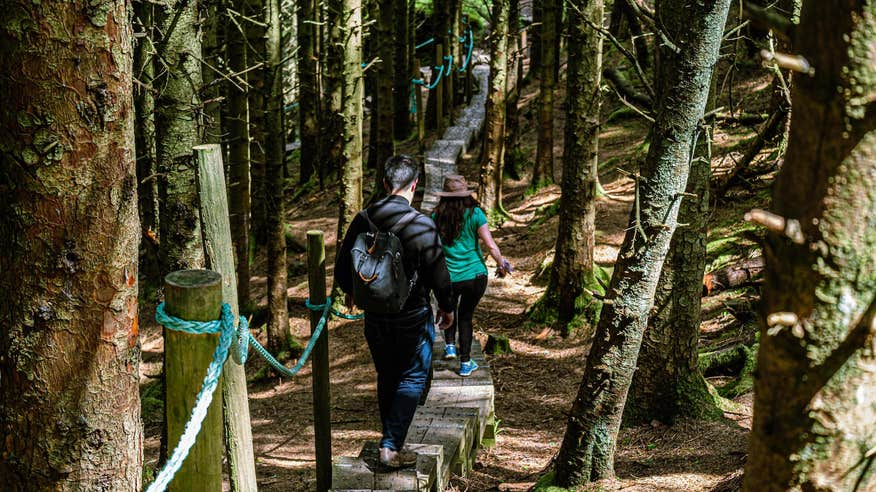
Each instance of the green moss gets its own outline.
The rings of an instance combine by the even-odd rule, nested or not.
[[[732,382],[718,389],[718,393],[723,397],[731,399],[753,391],[754,385],[754,374],[756,370],[757,352],[760,344],[756,344],[751,347],[741,346],[744,353],[744,364],[737,378]]]
[[[568,492],[573,489],[564,488],[555,485],[555,473],[551,470],[540,477],[532,489],[535,492]]]
[[[592,296],[589,291],[599,296],[604,295],[611,276],[611,269],[594,264],[594,270],[591,278],[584,282],[585,291],[575,299],[575,313],[572,319],[567,325],[560,327],[565,335],[573,334],[585,328],[594,326],[598,323],[603,303]],[[528,309],[526,326],[530,327],[539,326],[554,326],[558,321],[558,305],[559,299],[555,288],[550,285],[543,295]]]
[[[560,206],[560,201],[555,201],[550,204],[538,208],[535,213],[535,219],[530,226],[530,229],[540,226],[559,214]]]

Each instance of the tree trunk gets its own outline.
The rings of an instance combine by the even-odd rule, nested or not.
[[[227,100],[225,117],[223,123],[228,134],[227,141],[227,149],[229,160],[228,190],[229,214],[232,238],[237,264],[237,293],[239,305],[245,313],[251,305],[250,296],[250,165],[248,93],[245,85],[237,84],[226,83],[225,87]],[[238,23],[227,22],[226,26],[227,38],[226,54],[229,68],[233,73],[243,73],[248,67],[247,62],[248,58],[244,34],[238,31]],[[238,12],[247,12],[246,0],[239,0],[234,3],[234,9]],[[238,78],[246,81],[246,74],[241,74]]]
[[[523,66],[521,54],[520,6],[520,0],[510,0],[509,9],[509,33],[507,50],[508,54],[508,61],[505,142],[505,156],[504,173],[513,179],[520,179],[520,169],[524,160],[520,148],[520,131],[518,106],[520,93],[520,86],[522,82]]]
[[[541,51],[541,44],[543,25],[543,6],[544,2],[540,1],[534,1],[531,5],[533,17],[532,27],[529,32],[530,42],[530,52],[529,71],[527,75],[527,79],[537,78],[540,77],[540,68],[542,56]]]
[[[709,181],[711,173],[707,141],[711,140],[711,132],[704,128],[698,139],[697,155],[692,161],[686,192],[692,195],[683,197],[679,208],[678,221],[687,225],[677,230],[672,237],[667,260],[664,264],[656,289],[654,303],[643,340],[623,419],[630,424],[648,423],[655,420],[670,424],[680,417],[722,417],[722,412],[716,405],[698,365],[698,344],[701,320],[702,281],[706,265],[707,226],[709,215]]]
[[[245,26],[246,42],[248,47],[247,62],[252,66],[262,64],[260,68],[252,70],[247,73],[250,86],[248,93],[249,110],[251,203],[250,208],[251,234],[258,246],[266,245],[267,239],[267,216],[268,184],[266,180],[266,156],[265,148],[268,130],[266,119],[266,96],[270,91],[267,68],[268,58],[266,49],[267,25],[262,22],[266,18],[267,0],[246,0],[248,8],[246,15],[254,19],[263,19],[257,23],[238,18],[238,23]]]
[[[600,90],[602,37],[586,24],[585,19],[596,25],[603,25],[603,0],[592,0],[570,10],[567,85],[567,114],[564,145],[562,187],[560,203],[558,233],[551,277],[545,299],[557,296],[558,323],[564,336],[571,334],[575,327],[570,324],[581,309],[575,308],[583,294],[590,303],[595,302],[583,287],[593,285],[593,253],[595,242],[595,211],[601,95]]]
[[[133,43],[128,1],[104,1],[90,4],[49,0],[38,2],[6,2],[0,20],[0,150],[0,273],[0,432],[2,488],[13,491],[40,490],[68,491],[91,490],[137,491],[141,489],[143,431],[139,416],[138,257],[139,228],[133,118]]]
[[[316,49],[317,41],[317,30],[315,26],[317,19],[317,0],[298,0],[298,39],[299,89],[299,123],[301,136],[300,163],[300,183],[304,184],[314,177],[318,169],[317,159],[319,154],[319,83],[317,67],[318,58]]]
[[[873,338],[876,309],[876,228],[874,224],[876,177],[876,126],[871,95],[876,91],[873,71],[876,42],[876,9],[871,2],[856,1],[805,2],[794,46],[817,69],[813,76],[795,76],[793,88],[790,139],[784,163],[774,184],[773,212],[781,217],[785,231],[800,225],[796,239],[769,231],[764,244],[765,278],[753,426],[745,475],[744,490],[873,490],[876,486],[874,464],[876,405]]]
[[[264,21],[267,26],[265,69],[265,86],[266,90],[264,98],[266,107],[265,120],[266,139],[264,143],[265,153],[265,192],[270,191],[270,196],[265,196],[267,236],[267,264],[268,304],[269,316],[267,325],[268,345],[272,352],[278,354],[291,348],[291,336],[287,308],[287,284],[284,193],[285,189],[283,175],[285,148],[283,70],[281,62],[283,57],[281,40],[280,7],[280,0],[266,0],[266,5]]]
[[[394,19],[392,23],[392,37],[393,41],[390,45],[393,51],[393,85],[394,137],[398,140],[405,140],[411,133],[410,97],[411,91],[410,75],[411,71],[411,59],[410,52],[412,48],[409,43],[410,31],[412,31],[407,0],[391,0]]]
[[[135,44],[134,59],[134,77],[140,83],[134,85],[135,130],[135,143],[137,170],[138,196],[138,210],[143,237],[141,244],[140,269],[149,283],[159,285],[160,269],[158,262],[158,180],[156,174],[158,170],[155,143],[155,117],[154,58],[155,48],[152,41],[154,36],[153,19],[154,5],[147,2],[136,2],[134,6],[134,25],[136,30],[144,36]]]
[[[345,20],[347,15],[343,8],[342,0],[333,0],[324,3],[323,18],[323,51],[324,61],[322,69],[324,88],[320,114],[320,123],[322,138],[320,162],[322,176],[328,176],[333,172],[340,172],[343,155],[344,137],[343,97],[344,79]],[[357,138],[361,141],[361,132]]]
[[[376,28],[373,36],[376,54],[382,61],[370,70],[376,70],[376,89],[375,93],[376,101],[375,107],[376,111],[372,112],[372,118],[376,119],[376,133],[371,134],[375,141],[371,151],[375,153],[375,178],[373,195],[383,196],[384,192],[383,181],[385,163],[395,152],[393,134],[394,113],[393,108],[394,56],[392,33],[396,17],[391,2],[385,2],[377,7]]]
[[[637,205],[631,214],[630,226],[620,250],[579,391],[571,410],[565,435],[556,463],[557,484],[566,487],[613,476],[615,447],[624,404],[632,378],[639,349],[661,269],[674,231],[681,194],[685,188],[695,142],[708,97],[711,76],[721,42],[730,0],[703,3],[690,0],[668,0],[660,3],[660,15],[669,38],[676,41],[678,52],[666,45],[659,72],[660,86],[656,121],[652,129],[652,142],[637,183]]]
[[[160,260],[164,274],[177,270],[203,268],[204,260],[197,195],[195,166],[192,149],[198,142],[199,131],[195,115],[200,102],[198,91],[201,86],[201,50],[197,1],[178,6],[169,4],[159,8],[156,18],[161,38],[157,45],[163,63],[153,85],[161,88],[156,99],[156,145],[159,167],[160,249]]]
[[[505,123],[507,75],[507,34],[508,30],[509,0],[493,0],[492,9],[492,33],[490,37],[490,71],[489,92],[486,105],[485,138],[485,150],[480,170],[478,193],[479,200],[491,218],[504,213],[502,203],[502,181],[504,158]]]
[[[560,0],[543,0],[542,5],[542,23],[545,28],[541,30],[540,39],[541,54],[540,75],[540,91],[538,101],[537,151],[533,171],[531,185],[531,190],[537,190],[554,182],[553,148],[554,144],[554,91],[556,82],[555,61],[556,38],[559,34],[552,28],[556,23]]]
[[[363,89],[361,28],[362,24],[362,0],[331,0],[329,8],[335,16],[332,22],[333,38],[341,40],[341,44],[333,50],[333,54],[341,58],[333,63],[343,66],[342,74],[341,139],[341,163],[339,167],[340,196],[338,230],[338,241],[340,241],[356,214],[362,209],[362,119]]]
[[[224,79],[216,72],[224,67],[224,45],[221,13],[227,8],[224,0],[204,0],[200,6],[202,33],[202,58],[205,62],[202,72],[203,83],[199,93],[204,104],[200,109],[199,134],[198,143],[220,143],[222,134],[221,121],[221,99],[220,86]]]

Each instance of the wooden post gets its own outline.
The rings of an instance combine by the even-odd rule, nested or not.
[[[453,123],[454,94],[454,78],[457,72],[455,68],[451,66],[449,71],[451,72],[445,75],[443,82],[446,82],[444,98],[445,96],[444,103],[447,109],[447,115],[449,119],[449,123],[452,127]],[[450,34],[448,38],[450,42],[447,48],[447,54],[449,55],[453,53],[453,45],[452,34]],[[447,62],[442,57],[441,60],[442,65],[446,65]],[[458,60],[454,59],[453,62],[458,64]]]
[[[437,85],[432,94],[435,98],[436,117],[437,119],[436,126],[438,137],[440,139],[444,132],[444,101],[444,81],[442,80]],[[444,71],[443,47],[440,43],[436,45],[436,66],[442,67],[439,69]],[[435,71],[433,67],[433,81],[435,76]]]
[[[193,148],[198,167],[200,210],[203,227],[206,266],[222,276],[222,300],[230,305],[235,318],[239,315],[236,274],[230,226],[221,148],[218,144],[200,145]],[[245,371],[243,366],[235,362],[237,355],[237,342],[236,337],[232,344],[230,356],[224,367],[222,388],[226,434],[226,446],[232,490],[236,492],[257,492],[257,486]]]
[[[473,79],[472,68],[473,60],[466,69],[464,87],[464,97],[466,105],[470,104],[472,98],[473,90]]]
[[[416,123],[419,151],[422,155],[425,149],[425,144],[424,140],[425,136],[425,119],[426,109],[423,103],[423,91],[422,86],[414,84],[413,86],[416,108]],[[419,59],[415,57],[413,65],[413,79],[419,79],[422,77],[420,63]]]
[[[197,335],[166,329],[164,355],[165,361],[166,397],[165,420],[167,427],[169,450],[176,447],[189,419],[208,367],[213,358],[213,353],[218,343],[218,334],[208,335]],[[182,466],[168,487],[170,491],[222,490],[223,425],[222,418],[222,395],[218,391],[214,396],[196,441]],[[170,273],[165,278],[165,291],[166,313],[185,320],[198,321],[212,321],[220,318],[222,301],[221,274],[207,270],[183,270]]]
[[[326,492],[331,489],[332,475],[330,399],[328,337],[328,327],[326,326],[315,344],[311,357],[314,412],[314,426],[316,458],[317,492]],[[309,297],[312,304],[321,304],[326,302],[326,279],[324,239],[322,231],[312,230],[307,232],[307,245]],[[322,316],[322,312],[310,311],[311,335],[314,332]]]

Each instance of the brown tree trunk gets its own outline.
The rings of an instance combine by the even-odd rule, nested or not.
[[[243,312],[250,311],[250,208],[251,198],[248,93],[245,86],[237,82],[235,84],[227,83],[224,87],[227,101],[223,122],[224,130],[228,132],[227,149],[229,163],[228,186],[229,217],[236,260],[238,302]],[[248,56],[244,34],[238,30],[239,21],[235,22],[226,21],[227,42],[226,53],[229,68],[233,73],[240,74],[237,80],[246,80],[246,73]],[[246,0],[237,0],[232,7],[238,12],[247,12]]]
[[[318,60],[316,47],[317,43],[317,0],[298,0],[298,43],[299,87],[299,122],[301,137],[300,168],[300,183],[304,184],[317,174],[320,136],[319,131],[319,83],[317,66]]]
[[[667,0],[660,3],[660,17],[669,37],[678,44],[665,46],[658,75],[661,82],[651,146],[637,182],[637,200],[630,219],[630,227],[622,243],[580,387],[569,416],[566,432],[555,465],[557,485],[569,487],[613,476],[616,441],[624,406],[660,273],[676,226],[679,203],[687,182],[688,174],[709,93],[711,75],[718,56],[730,1],[702,2],[691,0]]]
[[[543,0],[542,5],[542,21],[543,25],[540,36],[541,62],[539,66],[540,76],[540,91],[538,101],[537,149],[530,189],[537,190],[554,182],[553,148],[554,144],[554,91],[556,82],[555,61],[556,40],[558,33],[553,29],[560,9],[560,0]]]
[[[392,26],[393,74],[393,87],[394,137],[398,140],[404,140],[410,135],[412,128],[411,124],[410,103],[411,88],[410,77],[412,68],[411,53],[412,47],[409,40],[412,29],[407,0],[392,0],[393,19]],[[390,7],[384,4],[385,9]]]
[[[505,156],[504,173],[513,179],[520,179],[521,169],[524,158],[520,149],[520,130],[518,106],[523,73],[520,21],[520,0],[510,0],[509,13],[508,59],[505,142]]]
[[[267,198],[270,193],[267,187],[271,186],[266,182],[266,162],[265,147],[268,130],[266,119],[266,95],[269,91],[268,75],[266,70],[267,58],[266,40],[268,26],[262,21],[266,18],[267,0],[247,0],[248,17],[262,20],[257,23],[238,18],[238,23],[244,26],[246,34],[246,41],[248,48],[247,61],[251,67],[261,63],[260,68],[247,72],[250,89],[248,93],[249,114],[250,178],[251,188],[250,223],[252,236],[258,246],[267,244]]]
[[[816,69],[814,76],[796,75],[792,95],[791,135],[785,160],[775,183],[772,210],[780,223],[770,228],[764,244],[765,278],[755,392],[754,418],[743,490],[876,490],[876,434],[872,431],[876,416],[876,358],[873,346],[876,281],[876,160],[876,126],[872,95],[876,90],[873,71],[876,42],[876,13],[872,2],[848,1],[805,2],[794,46]]]
[[[502,181],[504,160],[505,122],[507,75],[507,39],[509,6],[509,0],[493,0],[492,11],[492,33],[490,37],[490,59],[489,92],[486,105],[485,138],[485,150],[481,165],[478,189],[479,200],[491,218],[504,213],[502,203]]]
[[[139,491],[141,487],[143,430],[139,415],[138,250],[139,230],[132,99],[133,41],[127,1],[67,2],[49,0],[40,2],[6,1],[0,20],[0,150],[0,293],[0,475],[4,491],[52,490],[63,491],[98,490]]]
[[[376,103],[371,117],[376,119],[376,132],[371,135],[375,142],[371,147],[375,155],[375,177],[373,195],[381,197],[384,193],[383,180],[385,163],[395,152],[393,134],[394,114],[393,107],[394,53],[392,33],[396,16],[391,2],[383,2],[377,9],[376,26],[372,27],[372,37],[376,55],[381,61],[377,66],[370,69],[376,72],[376,88],[375,93]]]
[[[586,24],[586,20],[598,25],[603,23],[603,0],[593,0],[570,11],[569,28],[569,55],[567,77],[567,115],[565,132],[562,181],[557,242],[549,287],[544,299],[556,298],[557,320],[564,336],[568,336],[577,326],[572,324],[577,315],[586,310],[594,314],[581,322],[592,322],[595,318],[596,302],[583,288],[593,285],[593,251],[595,243],[595,211],[601,95],[600,95],[602,37]],[[575,308],[587,302],[588,308]]]
[[[266,213],[268,306],[269,314],[267,329],[269,349],[274,353],[278,354],[291,348],[291,336],[287,308],[287,283],[285,225],[285,188],[283,175],[285,148],[283,72],[281,62],[283,57],[281,40],[280,7],[280,0],[266,0],[264,21],[267,26],[265,69],[265,119],[266,139],[264,144],[265,152],[265,191],[270,193],[265,198]]]

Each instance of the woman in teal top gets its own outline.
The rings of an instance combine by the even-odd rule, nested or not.
[[[433,214],[442,242],[447,266],[453,286],[454,322],[445,332],[445,359],[460,358],[460,375],[469,376],[478,366],[470,357],[473,334],[472,318],[474,310],[485,292],[487,283],[487,269],[478,239],[483,241],[492,257],[496,260],[498,266],[497,273],[501,276],[511,272],[511,265],[504,259],[489,230],[486,217],[462,176],[454,175],[445,178],[443,191],[437,193],[441,198]],[[457,354],[457,331],[458,333],[459,349]]]

